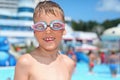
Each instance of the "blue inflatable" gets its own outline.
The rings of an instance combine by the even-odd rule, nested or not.
[[[10,55],[8,60],[9,62],[9,66],[15,66],[16,64],[16,60],[14,56]]]
[[[0,66],[7,66],[7,61],[9,57],[8,53],[4,52],[5,51],[0,51]]]
[[[6,52],[2,51],[0,51],[0,66],[15,66],[16,65],[16,61],[15,57]]]
[[[15,66],[16,64],[16,60],[14,56],[9,53],[10,46],[9,45],[8,41],[6,37],[0,37],[0,66]]]
[[[77,57],[77,61],[83,61],[87,63],[89,62],[89,58],[88,57],[85,53],[81,52],[75,52],[75,53]]]
[[[8,41],[6,37],[0,37],[0,51],[9,51],[10,47]]]

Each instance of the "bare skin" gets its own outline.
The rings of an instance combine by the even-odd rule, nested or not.
[[[90,58],[90,62],[93,62],[93,64],[96,58],[95,54],[93,53],[88,57]]]
[[[26,54],[21,57],[18,63],[19,67],[16,67],[16,71],[17,70],[20,72],[16,72],[16,76],[15,80],[22,80],[20,79],[25,80],[70,80],[72,73],[72,71],[74,67],[72,66],[74,63],[73,61],[66,56],[61,54],[58,54],[56,59],[52,60],[46,57],[45,58],[39,57],[36,55],[35,56],[32,52],[31,56],[30,54]]]
[[[22,55],[18,60],[15,70],[15,73],[14,80],[71,80],[71,76],[74,69],[74,65],[75,65],[74,61],[69,58],[66,56],[58,53],[59,49],[58,47],[63,36],[65,32],[65,30],[56,31],[52,30],[48,27],[45,31],[41,32],[37,31],[34,31],[35,36],[38,41],[38,42],[40,45],[39,47],[29,54]],[[43,13],[41,16],[36,19],[36,22],[41,21],[46,21],[48,25],[51,21],[56,20],[62,20],[62,17],[60,15],[56,16],[52,15],[47,15]],[[49,39],[51,40],[48,40]]]
[[[89,56],[89,72],[92,73],[93,73],[92,69],[94,68],[94,62],[96,58],[95,54],[93,53],[92,52]]]

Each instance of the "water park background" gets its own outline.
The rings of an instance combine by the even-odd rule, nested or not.
[[[65,27],[67,31],[67,34],[63,36],[60,47],[60,52],[65,55],[67,51],[69,47],[70,47],[74,48],[74,52],[76,56],[77,60],[77,64],[73,75],[72,76],[72,80],[84,80],[82,79],[89,80],[120,80],[120,18],[119,18],[112,20],[107,20],[101,23],[95,21],[91,21],[85,22],[81,20],[80,21],[76,21],[71,18],[66,16],[65,19],[66,20]],[[3,5],[5,8],[0,8],[1,13],[0,14],[0,80],[13,80],[15,66],[18,58],[22,55],[26,53],[28,53],[33,50],[39,45],[34,37],[34,35],[31,26],[33,24],[32,17],[34,9],[33,1],[29,0],[30,3],[28,5],[28,0],[20,0],[19,5],[18,2],[19,0],[8,1],[2,0],[0,2],[5,4]],[[107,58],[109,57],[110,53],[110,51],[115,51],[115,52],[119,59],[117,66],[117,77],[112,77],[110,72],[109,65]],[[94,74],[89,73],[89,66],[88,68],[89,60],[88,53],[89,51],[93,51],[97,58],[94,63],[95,65],[93,69]],[[103,64],[100,58],[100,52],[104,52],[105,56],[105,60]],[[9,3],[9,8],[6,8],[8,5]],[[36,1],[35,3],[37,3],[37,0]]]

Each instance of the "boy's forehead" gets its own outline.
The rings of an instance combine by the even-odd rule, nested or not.
[[[48,21],[59,20],[63,20],[61,15],[57,14],[59,15],[47,14],[43,13],[38,15],[37,15],[35,19],[35,22],[43,21],[50,22]]]

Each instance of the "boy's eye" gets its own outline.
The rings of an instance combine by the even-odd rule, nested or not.
[[[39,30],[44,29],[44,25],[40,24],[35,27]]]
[[[54,23],[53,26],[53,28],[61,28],[62,26],[62,24],[58,23]]]

